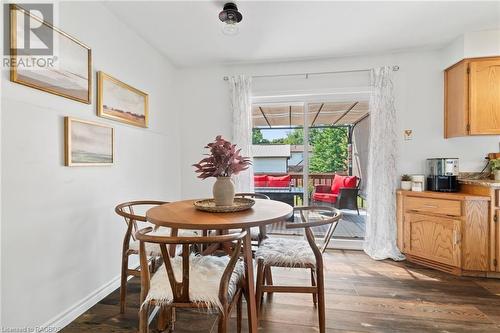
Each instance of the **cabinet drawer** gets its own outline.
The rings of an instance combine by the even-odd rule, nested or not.
[[[461,202],[457,200],[434,199],[432,198],[406,197],[404,204],[405,210],[409,211],[413,211],[426,212],[445,215],[458,216],[462,216],[461,207]]]

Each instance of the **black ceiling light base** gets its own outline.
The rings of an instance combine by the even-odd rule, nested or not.
[[[229,2],[224,5],[223,9],[219,14],[219,18],[222,22],[231,24],[232,23],[238,23],[242,21],[242,14],[239,12],[237,7],[235,3]]]

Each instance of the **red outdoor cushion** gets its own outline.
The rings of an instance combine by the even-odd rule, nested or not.
[[[268,176],[266,175],[254,175],[254,186],[257,187],[267,187],[268,185]]]
[[[343,187],[344,181],[344,176],[336,175],[335,175],[333,180],[332,183],[331,189],[331,193],[336,194],[337,194],[340,192],[340,188]]]
[[[271,187],[289,187],[290,185],[291,176],[290,175],[286,175],[286,176],[277,177],[271,176],[268,177],[268,186]]]
[[[340,188],[356,188],[357,178],[356,176],[347,176],[335,175],[335,176],[332,183],[331,191],[333,194],[337,194],[340,192]]]
[[[357,177],[355,176],[348,176],[344,177],[344,186],[341,187],[350,188],[356,188],[357,181]]]
[[[331,203],[335,203],[337,199],[338,195],[337,194],[323,193],[314,193],[313,196],[313,200],[318,201]]]

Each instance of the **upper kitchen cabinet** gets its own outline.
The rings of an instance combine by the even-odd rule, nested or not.
[[[491,57],[489,58],[481,58],[465,59],[445,70],[444,82],[445,86],[445,138],[473,135],[496,135],[500,134],[500,57]]]

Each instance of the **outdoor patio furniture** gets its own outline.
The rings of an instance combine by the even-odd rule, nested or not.
[[[292,206],[295,206],[295,195],[303,199],[303,189],[301,188],[289,187],[291,188],[273,188],[267,187],[269,188],[258,188],[254,190],[258,193],[265,195],[273,200],[284,202]]]
[[[359,190],[360,180],[357,176],[349,176],[335,175],[331,185],[316,185],[312,197],[314,202],[328,203],[339,209],[349,209],[356,210],[359,216],[359,209],[357,199]]]
[[[291,185],[291,175],[286,174],[288,175],[279,176],[261,175],[254,175],[254,184],[255,188],[289,188]]]

